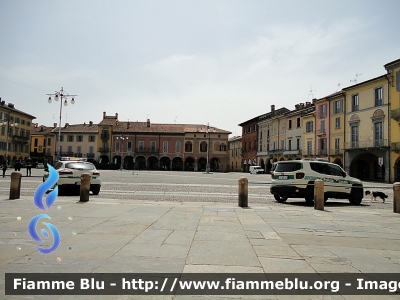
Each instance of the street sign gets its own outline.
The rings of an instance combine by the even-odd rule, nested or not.
[[[378,160],[379,167],[380,166],[384,165],[383,164],[383,157],[379,157]]]

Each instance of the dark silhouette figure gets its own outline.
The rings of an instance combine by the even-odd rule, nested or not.
[[[29,176],[31,176],[31,174],[32,162],[30,158],[28,158],[26,162],[26,174],[27,178]]]
[[[3,160],[2,165],[3,177],[5,177],[5,173],[7,169],[7,164],[6,160]]]

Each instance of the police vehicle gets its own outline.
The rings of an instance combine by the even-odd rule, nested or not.
[[[363,196],[363,184],[359,179],[351,177],[337,164],[321,161],[298,160],[292,161],[281,161],[274,164],[271,174],[271,184],[270,191],[278,202],[283,202],[290,198],[303,198],[308,202],[313,202],[314,198],[314,184],[315,180],[320,179],[324,181],[324,193],[325,201],[329,198],[348,199],[353,204],[361,204]]]
[[[100,191],[101,185],[101,180],[100,173],[95,167],[92,163],[88,162],[86,158],[65,157],[61,157],[60,160],[55,163],[54,168],[59,174],[59,178],[57,184],[59,192],[64,191],[69,191],[77,188],[80,186],[81,178],[81,173],[89,173],[91,176],[90,186],[90,190],[94,195],[98,195]],[[47,173],[43,177],[43,183],[49,176],[48,169],[46,168]]]

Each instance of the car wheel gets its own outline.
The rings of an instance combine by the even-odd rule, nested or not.
[[[350,196],[349,198],[349,202],[352,204],[357,205],[361,204],[363,197],[363,191],[362,187],[357,186],[353,186],[351,190]]]
[[[94,188],[91,190],[93,194],[94,195],[98,195],[100,191],[100,187],[95,187],[97,188]]]
[[[309,183],[308,187],[307,188],[307,193],[305,197],[306,202],[309,203],[313,203],[314,199],[314,184],[313,182],[311,183]],[[313,185],[309,185],[311,184],[312,184]]]
[[[281,203],[286,201],[288,198],[284,196],[274,195],[275,200]]]

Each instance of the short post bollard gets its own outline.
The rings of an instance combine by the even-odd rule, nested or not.
[[[90,178],[91,178],[90,174],[86,173],[82,173],[84,174],[81,174],[81,178],[80,193],[80,202],[88,202],[89,200],[90,182]]]
[[[318,179],[316,181],[315,179],[314,194],[314,209],[319,210],[324,210],[324,183],[322,180]]]
[[[244,177],[241,177],[238,181],[239,189],[238,206],[241,207],[248,207],[248,179]]]
[[[397,182],[393,184],[393,212],[396,213],[400,213],[400,182]]]
[[[10,200],[15,199],[19,199],[20,197],[21,181],[22,173],[20,172],[12,172],[11,174],[10,193],[9,198]]]

